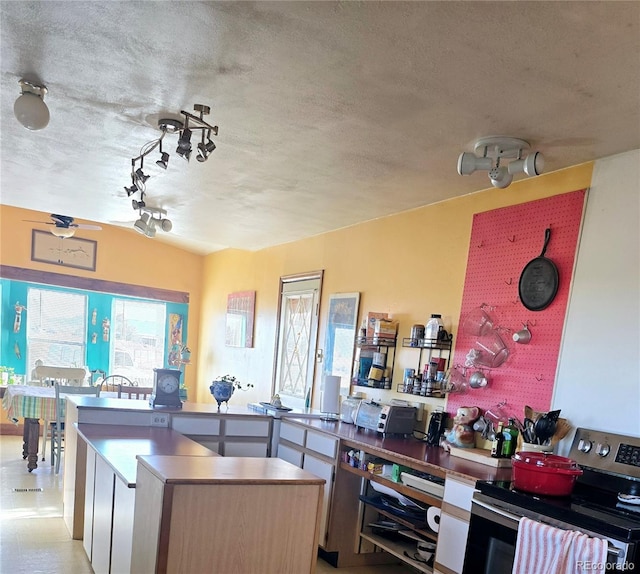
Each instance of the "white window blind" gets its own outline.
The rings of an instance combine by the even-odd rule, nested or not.
[[[27,299],[26,327],[27,331],[27,362],[28,374],[34,368],[37,360],[41,360],[44,365],[67,367],[84,367],[86,362],[86,354],[87,296],[83,295],[29,287]]]
[[[110,374],[122,375],[141,386],[153,386],[153,368],[163,368],[164,362],[166,304],[114,298],[112,312],[113,321],[111,334],[110,357]]]

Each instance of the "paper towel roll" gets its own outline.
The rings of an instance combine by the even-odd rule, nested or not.
[[[437,533],[439,530],[439,526],[441,510],[440,508],[434,506],[430,506],[427,511],[427,523],[429,527],[432,530]]]
[[[340,376],[326,375],[324,379],[324,386],[321,401],[321,412],[324,413],[338,414],[340,412],[339,405],[340,388],[341,378]]]

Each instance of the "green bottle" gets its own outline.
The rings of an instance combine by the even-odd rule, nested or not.
[[[516,444],[517,446],[518,432],[519,432],[515,424],[515,419],[511,418],[510,417],[508,425],[503,431],[504,439],[502,447],[502,457],[507,458],[511,457],[515,452]]]

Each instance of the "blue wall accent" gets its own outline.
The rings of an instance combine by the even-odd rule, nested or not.
[[[144,300],[158,303],[162,301],[129,297],[121,295],[75,289],[64,288],[46,284],[37,284],[4,279],[0,279],[0,366],[13,368],[17,375],[26,375],[28,370],[26,363],[26,323],[29,310],[23,311],[21,330],[17,333],[13,332],[15,313],[14,307],[17,301],[22,305],[27,305],[27,294],[30,287],[85,295],[88,297],[86,354],[85,365],[91,370],[102,370],[109,374],[109,350],[114,321],[111,315],[114,299]],[[169,366],[167,361],[169,342],[168,333],[170,312],[183,315],[183,332],[185,342],[188,325],[188,304],[182,303],[164,302],[166,307],[164,367]],[[107,317],[112,325],[108,342],[103,340],[102,320]],[[93,310],[96,309],[96,324],[92,324]],[[21,357],[16,357],[16,343]],[[96,342],[92,343],[93,333],[96,333]]]

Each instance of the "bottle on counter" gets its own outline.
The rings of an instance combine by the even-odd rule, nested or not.
[[[428,344],[434,344],[438,339],[440,330],[444,328],[444,325],[440,314],[432,314],[430,319],[427,323],[425,327],[425,334],[424,336]]]
[[[496,458],[501,458],[504,440],[503,431],[503,423],[499,422],[497,428],[495,432],[495,437],[492,444],[491,453],[491,457]]]
[[[501,456],[504,458],[510,458],[515,452],[519,432],[515,424],[515,418],[509,418],[508,425],[503,432],[503,439],[502,452]]]

